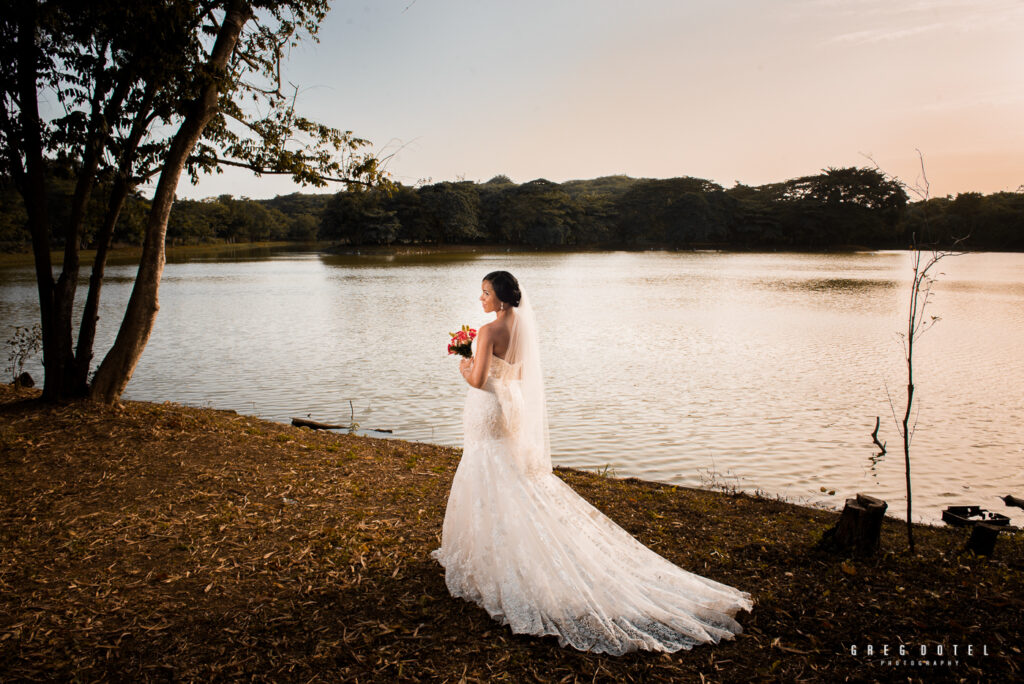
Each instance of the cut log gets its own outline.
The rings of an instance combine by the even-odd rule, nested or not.
[[[965,549],[979,555],[991,555],[1000,530],[1006,528],[986,523],[978,523],[973,526],[971,535],[968,540]]]
[[[824,533],[817,544],[818,548],[841,552],[853,551],[857,555],[873,555],[879,548],[882,519],[887,508],[887,503],[877,498],[857,493],[856,498],[847,499],[839,520],[835,525]]]
[[[292,417],[291,422],[293,426],[306,427],[316,430],[345,429],[347,426],[335,424],[322,423],[308,419]]]

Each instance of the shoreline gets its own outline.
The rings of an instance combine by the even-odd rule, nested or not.
[[[460,451],[428,444],[318,432],[215,409],[129,401],[117,408],[78,402],[50,406],[37,401],[38,391],[0,387],[0,494],[5,554],[0,557],[0,672],[13,679],[58,678],[109,679],[432,680],[596,680],[823,681],[905,678],[971,680],[1019,677],[1024,660],[1024,542],[1020,533],[1001,534],[991,559],[961,553],[966,536],[962,530],[915,525],[918,553],[908,555],[903,521],[884,520],[881,553],[869,558],[833,557],[813,545],[839,514],[780,501],[558,468],[555,474],[642,542],[681,567],[753,593],[754,611],[739,615],[745,632],[733,641],[667,655],[640,653],[614,658],[559,648],[555,639],[514,636],[480,609],[448,595],[441,568],[428,555],[438,542],[447,493]],[[975,653],[952,664],[912,669],[863,655],[866,645],[926,644],[974,644]]]
[[[702,485],[693,485],[656,479],[639,474],[623,474],[624,467],[610,463],[598,465],[563,465],[552,463],[555,470],[579,472],[594,475],[614,481],[632,481],[695,491],[709,492],[730,496],[741,496],[781,502],[809,510],[840,514],[846,499],[838,498],[814,502],[808,497],[796,497],[770,492],[756,485],[742,485],[739,477],[708,470],[707,483],[702,475]],[[387,429],[360,428],[352,434],[362,437],[459,451],[458,448],[442,443],[402,438]],[[290,420],[278,420],[231,409],[219,409],[207,403],[183,403],[169,401],[163,402],[190,408],[232,412],[282,426],[291,426]],[[941,510],[931,521],[923,519],[918,515],[913,527],[952,529],[941,519]],[[893,510],[891,504],[883,517],[904,526],[907,518],[898,511]],[[320,430],[320,434],[341,436],[348,435],[346,427]],[[1014,509],[995,510],[1011,517],[1010,530],[1022,529],[1014,520]],[[160,402],[132,399],[127,401],[159,405]],[[880,496],[877,492],[867,490],[856,493]],[[914,508],[922,506],[918,502]]]
[[[237,243],[215,243],[188,245],[167,245],[165,251],[168,260],[199,256],[215,256],[240,251],[264,249],[276,249],[315,244],[306,242],[274,241],[275,242]],[[108,252],[107,264],[137,263],[142,251],[142,246],[124,245],[115,245]],[[0,267],[11,266],[34,266],[34,259],[32,251],[0,253]],[[96,254],[96,249],[83,249],[79,251],[82,272],[91,272],[92,264]],[[63,261],[63,250],[52,250],[50,254],[51,262],[54,268],[59,268]]]
[[[186,245],[167,245],[166,255],[169,262],[203,256],[214,257],[239,252],[282,249],[299,251],[305,249],[331,256],[379,256],[390,257],[459,255],[508,253],[519,254],[559,254],[623,252],[671,252],[675,253],[700,252],[761,254],[846,254],[888,251],[907,251],[896,247],[872,247],[860,245],[836,245],[824,247],[808,247],[794,246],[785,248],[749,247],[717,243],[697,244],[681,247],[652,245],[648,246],[563,246],[559,248],[535,248],[524,245],[484,244],[364,245],[340,245],[327,241],[272,241],[264,242],[211,243]],[[141,246],[115,245],[108,254],[108,264],[137,263],[141,252]],[[31,266],[35,263],[31,251],[0,253],[0,267]],[[96,249],[81,249],[79,255],[83,272],[90,272]],[[58,269],[63,260],[63,250],[51,250],[51,264]]]

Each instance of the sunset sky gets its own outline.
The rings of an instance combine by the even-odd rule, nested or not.
[[[543,177],[556,182],[618,174],[640,177],[698,176],[730,187],[736,182],[753,185],[813,174],[825,167],[872,165],[913,184],[919,174],[916,148],[923,153],[933,197],[969,191],[1013,191],[1024,183],[1024,0],[504,0],[368,0],[333,3],[317,43],[296,47],[288,59],[286,79],[301,86],[298,107],[309,116],[371,140],[383,154],[393,154],[388,166],[393,179],[404,184],[462,179],[482,182],[503,173],[519,183]],[[260,199],[303,189],[284,178],[257,179],[239,170],[205,178],[196,188],[183,179],[178,196],[197,198],[227,193]]]

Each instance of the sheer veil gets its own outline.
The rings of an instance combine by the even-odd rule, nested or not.
[[[506,361],[518,369],[518,383],[521,396],[516,402],[519,413],[516,458],[522,471],[530,475],[541,475],[550,473],[552,468],[547,413],[540,357],[540,340],[535,314],[527,294],[523,293],[519,306],[514,309],[514,318]]]

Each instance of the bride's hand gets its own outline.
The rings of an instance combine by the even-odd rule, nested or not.
[[[460,362],[460,371],[464,376],[468,373],[472,366],[473,362],[472,358],[463,358]]]

